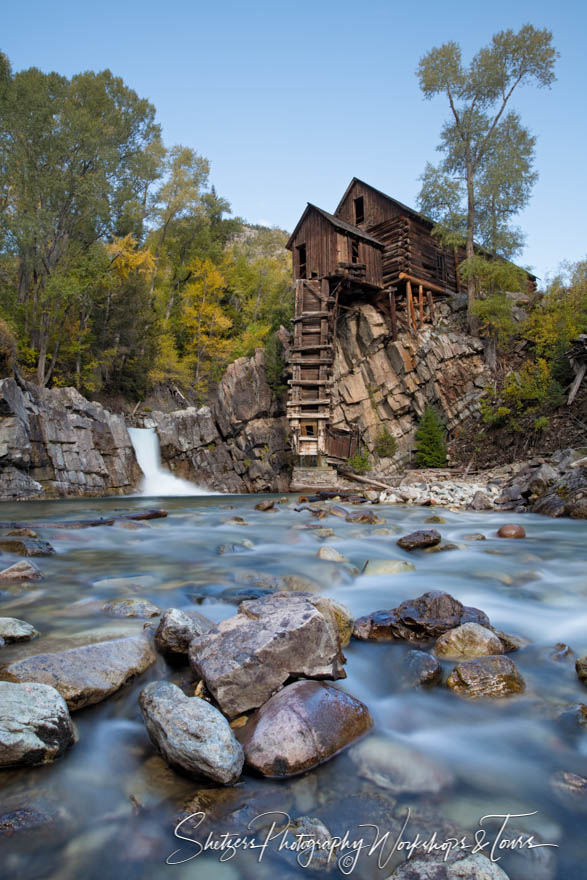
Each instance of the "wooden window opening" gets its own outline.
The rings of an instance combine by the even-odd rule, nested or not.
[[[302,422],[300,427],[301,429],[301,436],[304,437],[314,438],[317,437],[317,426],[316,422]]]
[[[362,196],[354,199],[354,207],[355,225],[359,225],[365,221],[364,206],[364,199]]]
[[[359,242],[355,239],[351,239],[351,263],[359,263]]]
[[[307,245],[303,244],[296,247],[298,258],[298,267],[299,265],[298,275],[300,279],[305,279],[307,276],[307,265],[306,246]]]

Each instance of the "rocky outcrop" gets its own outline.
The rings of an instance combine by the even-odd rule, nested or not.
[[[548,459],[538,457],[523,464],[505,485],[497,501],[497,506],[504,510],[529,511],[553,517],[567,516],[577,519],[587,519],[587,460],[584,449],[579,450],[567,449],[555,453]]]
[[[141,420],[144,427],[154,427],[159,437],[162,459],[174,474],[212,489],[237,493],[253,491],[286,491],[289,486],[289,466],[290,456],[283,402],[272,391],[267,381],[262,351],[258,350],[253,358],[240,358],[230,364],[220,382],[211,405],[198,408],[193,407],[169,413],[153,412]]]
[[[490,377],[484,362],[482,342],[461,330],[448,304],[437,304],[442,326],[423,327],[416,338],[404,333],[396,342],[392,340],[389,325],[382,313],[373,306],[363,304],[349,312],[345,312],[338,322],[333,377],[333,426],[343,428],[357,426],[366,445],[372,452],[377,435],[386,426],[396,439],[398,451],[396,458],[400,460],[408,455],[413,445],[417,423],[427,403],[433,403],[443,412],[449,431],[478,409],[478,396]]]
[[[53,687],[37,683],[29,683],[19,684],[7,682],[0,682],[0,768],[47,763],[61,756],[75,741],[74,729],[67,706],[63,698]]]
[[[42,389],[28,383],[23,387],[11,378],[0,380],[0,500],[23,500],[41,497],[123,494],[130,492],[141,476],[123,417],[109,412],[99,404],[88,401],[73,388]]]
[[[236,734],[244,748],[246,764],[267,777],[285,777],[304,772],[324,762],[369,732],[373,722],[366,706],[351,696],[324,682],[298,681],[285,687],[263,705]]]
[[[236,740],[228,723],[221,713],[203,699],[185,696],[179,687],[167,681],[158,681],[147,685],[140,694],[139,703],[150,739],[166,761],[173,767],[178,768],[195,777],[204,777],[223,784],[233,784],[240,776],[244,760],[243,749]]]

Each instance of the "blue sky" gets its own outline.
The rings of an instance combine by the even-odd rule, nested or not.
[[[297,0],[296,4],[265,0],[206,2],[199,0],[123,0],[92,3],[69,0],[13,0],[4,4],[0,48],[10,57],[14,71],[33,66],[70,75],[84,69],[110,69],[156,105],[166,144],[182,143],[194,148],[211,161],[211,179],[219,193],[231,202],[234,213],[252,221],[292,229],[308,200],[332,211],[352,176],[357,176],[414,207],[425,162],[438,160],[435,147],[446,110],[443,100],[423,101],[414,73],[419,59],[429,48],[451,39],[461,43],[466,60],[498,30],[528,23],[551,29],[561,56],[552,90],[524,89],[513,104],[538,140],[536,166],[540,176],[531,203],[518,220],[527,233],[527,246],[520,260],[543,278],[564,259],[577,260],[587,256],[586,163],[587,5],[584,1],[494,0],[490,3],[393,0]]]

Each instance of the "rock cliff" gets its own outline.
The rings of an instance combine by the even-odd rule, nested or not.
[[[42,389],[30,384],[21,386],[12,377],[0,381],[0,500],[22,500],[44,497],[122,494],[132,491],[140,476],[139,470],[123,416],[111,413],[98,403],[89,401],[73,388]]]
[[[405,458],[411,450],[418,421],[427,403],[433,403],[443,414],[449,431],[477,410],[479,394],[490,377],[483,359],[483,346],[480,340],[462,331],[447,305],[440,305],[444,315],[434,327],[425,325],[417,336],[405,333],[396,341],[392,340],[388,324],[382,314],[371,305],[365,304],[347,313],[339,323],[336,344],[332,395],[333,403],[333,424],[338,427],[358,427],[363,441],[372,452],[376,436],[386,426],[397,440],[397,460]]]
[[[273,393],[267,382],[262,353],[259,349],[253,358],[241,358],[229,365],[218,387],[212,404],[198,409],[193,407],[169,413],[153,412],[142,420],[144,427],[154,427],[159,437],[162,459],[174,474],[208,488],[236,493],[256,491],[286,491],[289,485],[289,449],[283,403]]]

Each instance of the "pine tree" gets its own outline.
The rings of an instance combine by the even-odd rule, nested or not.
[[[417,464],[422,467],[440,467],[446,464],[447,460],[445,438],[445,429],[440,417],[433,407],[427,406],[420,422],[415,436],[416,442],[416,456]]]

